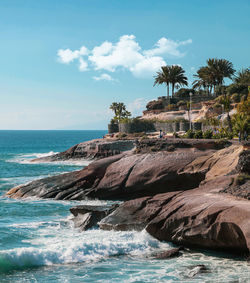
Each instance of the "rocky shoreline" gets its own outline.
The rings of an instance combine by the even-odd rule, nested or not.
[[[82,170],[38,180],[12,189],[7,193],[7,197],[16,198],[34,197],[67,200],[100,199],[126,201],[117,206],[105,208],[84,206],[72,208],[75,226],[82,231],[97,225],[102,229],[129,230],[140,230],[145,229],[151,235],[160,240],[169,241],[179,245],[208,249],[212,249],[241,254],[249,254],[250,246],[250,204],[249,199],[250,181],[248,177],[250,173],[250,153],[249,146],[232,143],[219,143],[215,141],[197,140],[142,140],[138,141],[134,140],[96,140],[78,145],[64,152],[43,160],[48,161],[63,160],[71,158],[94,158],[98,159]]]
[[[128,151],[133,149],[135,140],[133,139],[122,140],[106,139],[96,139],[89,141],[80,143],[73,146],[67,150],[54,155],[49,156],[40,158],[33,159],[32,162],[51,162],[58,161],[75,160],[84,159],[91,160],[95,160],[122,153],[123,152]]]

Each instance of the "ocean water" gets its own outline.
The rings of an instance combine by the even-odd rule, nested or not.
[[[87,165],[88,161],[74,162],[46,163],[29,163],[32,158],[48,155],[65,150],[74,144],[103,136],[106,131],[0,131],[0,282],[156,282],[250,282],[250,265],[247,261],[231,256],[212,252],[190,251],[185,252],[182,256],[168,260],[158,260],[153,257],[154,253],[172,248],[173,244],[161,242],[153,238],[144,231],[140,232],[131,231],[127,232],[103,231],[95,228],[82,233],[73,227],[69,210],[71,206],[78,204],[106,204],[106,201],[90,201],[72,202],[34,199],[16,200],[9,199],[4,196],[5,192],[14,186],[48,176],[80,169]],[[193,267],[198,264],[205,264],[209,272],[198,274],[193,277]]]

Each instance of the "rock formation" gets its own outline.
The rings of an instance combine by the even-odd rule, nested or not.
[[[113,212],[117,206],[118,205],[108,206],[101,206],[83,205],[79,205],[81,206],[76,206],[71,208],[70,211],[74,216],[72,220],[73,220],[75,228],[79,228],[82,231],[84,231],[96,226],[97,226],[97,223],[109,214]]]
[[[77,144],[73,146],[69,149],[65,151],[51,156],[39,158],[32,160],[34,162],[44,162],[63,161],[71,159],[82,159],[82,158],[91,160],[94,159],[98,159],[119,154],[124,151],[128,151],[134,148],[134,140],[115,140],[101,139],[97,139]]]
[[[209,249],[222,250],[244,254],[249,252],[250,246],[250,205],[249,200],[233,196],[238,194],[232,189],[237,185],[239,190],[245,186],[245,190],[249,193],[249,150],[238,144],[224,144],[225,148],[216,150],[213,142],[199,142],[195,141],[187,143],[184,141],[172,142],[175,151],[168,151],[169,143],[163,146],[163,143],[156,140],[137,144],[137,150],[122,153],[95,161],[82,170],[38,180],[25,185],[14,188],[7,193],[8,197],[17,198],[34,196],[42,198],[49,198],[69,200],[80,200],[88,198],[127,200],[112,212],[107,210],[82,207],[72,209],[76,225],[84,230],[99,222],[100,229],[131,230],[139,230],[146,229],[148,233],[160,240],[170,241],[179,245]],[[237,182],[244,174],[244,183]],[[152,146],[156,147],[157,152],[152,151]]]

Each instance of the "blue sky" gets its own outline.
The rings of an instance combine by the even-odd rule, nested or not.
[[[1,100],[0,129],[105,129],[112,115],[108,109],[112,101],[124,102],[135,115],[139,115],[144,107],[146,102],[165,94],[164,86],[154,87],[152,75],[162,63],[183,65],[191,84],[192,76],[199,67],[205,64],[207,58],[216,57],[231,60],[236,69],[249,66],[250,48],[249,30],[250,26],[250,0],[188,0],[171,1],[165,0],[114,0],[110,1],[95,0],[0,0],[0,94]]]

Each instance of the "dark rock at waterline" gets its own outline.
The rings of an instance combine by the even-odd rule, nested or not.
[[[122,200],[132,199],[137,197],[154,195],[160,193],[170,191],[191,189],[197,187],[204,178],[207,169],[185,172],[185,167],[198,157],[206,154],[199,151],[195,152],[189,151],[169,153],[170,152],[163,152],[140,154],[122,154],[102,159],[94,162],[82,170],[38,180],[11,190],[6,194],[13,198],[19,198],[32,196],[36,196],[40,198],[53,198],[59,200],[80,200],[88,198],[93,199],[97,198],[101,199]]]
[[[185,246],[219,250],[243,254],[249,253],[250,243],[250,205],[248,200],[234,198],[233,196],[226,194],[218,194],[219,191],[228,186],[231,181],[231,176],[222,176],[209,181],[198,188],[192,190],[179,192],[172,192],[161,194],[151,197],[140,198],[128,201],[122,204],[112,213],[100,221],[99,225],[101,229],[129,230],[133,229],[138,230],[146,229],[149,234],[160,240],[172,242],[176,244]]]
[[[188,272],[187,276],[192,278],[193,277],[197,275],[198,274],[204,273],[208,273],[209,271],[209,270],[205,265],[202,264],[198,265],[189,267],[192,269]]]
[[[180,248],[176,248],[169,250],[163,251],[159,253],[154,255],[154,258],[157,259],[169,259],[175,257],[177,257],[181,255],[180,251],[184,249],[183,247],[178,247]]]
[[[101,206],[83,205],[79,205],[81,206],[77,206],[70,208],[70,211],[74,216],[73,220],[75,228],[79,228],[82,232],[83,231],[87,230],[95,226],[97,226],[97,224],[101,219],[105,217],[109,214],[116,208],[117,208],[117,205],[107,206]]]
[[[216,151],[212,150],[200,151],[192,148],[178,149],[173,153],[165,151],[154,153],[134,154],[130,152],[102,159],[91,164],[82,170],[36,181],[14,188],[7,193],[8,197],[19,198],[33,196],[45,198],[81,200],[86,198],[121,199],[134,199],[121,205],[116,210],[100,221],[100,228],[107,229],[126,230],[133,229],[140,230],[145,228],[151,235],[160,240],[169,241],[186,246],[228,251],[248,254],[250,246],[250,208],[249,201],[237,198],[227,193],[219,193],[230,187],[233,179],[237,177],[236,173],[243,147],[239,145],[233,145],[227,148]]]
[[[120,230],[124,231],[129,230],[135,230],[140,231],[144,229],[147,225],[160,211],[163,205],[166,205],[175,196],[181,192],[170,192],[167,196],[164,194],[158,195],[155,197],[144,197],[128,201],[120,205],[114,212],[110,214],[106,217],[102,219],[99,224],[100,228],[106,230]]]

